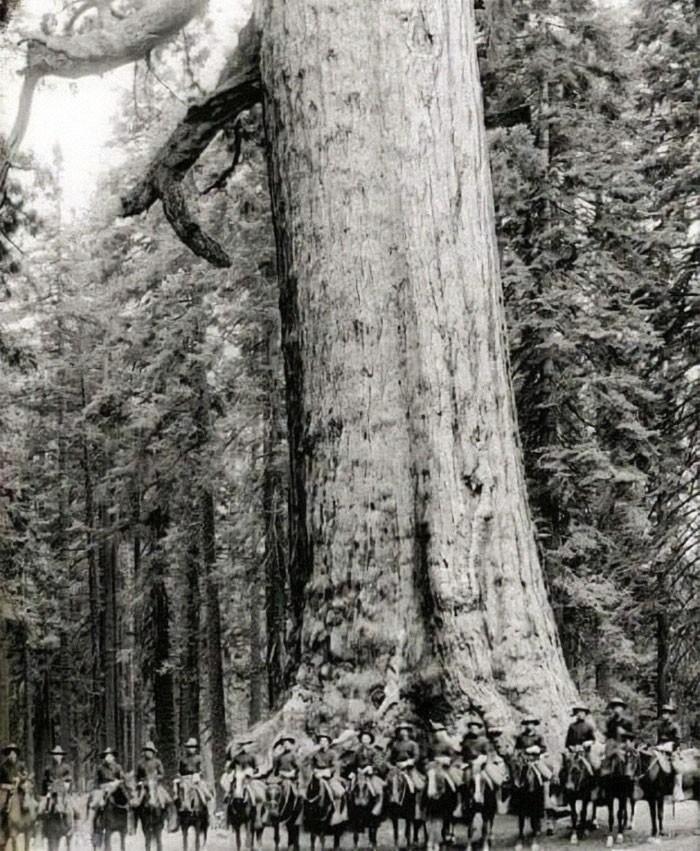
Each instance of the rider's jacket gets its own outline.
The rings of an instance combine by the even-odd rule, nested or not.
[[[251,753],[244,751],[238,751],[232,755],[229,759],[226,770],[229,771],[233,770],[237,768],[244,770],[249,769],[256,771],[258,767],[256,757]]]
[[[457,752],[451,742],[441,739],[436,739],[433,744],[432,751],[433,758],[448,757],[452,759],[457,756]]]
[[[202,759],[200,754],[187,754],[181,758],[179,765],[179,772],[180,776],[186,776],[196,774],[200,774],[202,771]]]
[[[629,720],[623,717],[618,717],[613,715],[607,719],[605,731],[606,739],[611,740],[620,741],[622,732],[631,732],[631,724]]]
[[[462,739],[461,748],[462,759],[466,762],[470,762],[480,757],[489,753],[489,740],[483,735],[466,734]]]
[[[569,725],[566,737],[565,744],[566,748],[583,745],[587,742],[591,742],[595,741],[595,732],[591,723],[584,719],[580,720],[577,719]]]
[[[358,770],[369,767],[377,768],[377,762],[378,752],[375,746],[371,745],[365,745],[361,744],[357,748],[354,753],[353,767]]]
[[[272,772],[274,775],[278,775],[282,772],[289,773],[297,773],[299,768],[295,754],[289,750],[274,757],[272,768]]]
[[[540,748],[543,752],[546,751],[546,744],[542,735],[538,733],[526,733],[522,732],[515,738],[514,749],[517,751],[524,751],[531,747],[536,746]]]
[[[124,773],[122,767],[116,762],[110,764],[104,761],[97,765],[96,774],[96,786],[99,787],[104,784],[110,783],[116,780],[124,780]]]
[[[27,777],[27,770],[23,763],[19,761],[12,763],[6,760],[0,763],[0,785],[10,785],[17,781],[21,781]]]
[[[53,762],[45,768],[44,774],[42,780],[42,786],[41,791],[43,795],[47,795],[51,790],[54,783],[58,781],[62,781],[67,784],[73,783],[73,772],[70,764],[63,762],[59,764]]]
[[[311,765],[313,769],[323,770],[326,769],[335,769],[336,763],[336,758],[333,752],[329,750],[321,751],[319,750],[314,753],[311,758]]]
[[[405,740],[394,740],[391,745],[389,752],[389,762],[394,765],[408,760],[412,760],[417,764],[420,757],[420,749],[418,743],[410,739]]]
[[[657,730],[657,744],[661,744],[667,742],[672,742],[674,746],[674,750],[680,747],[681,740],[680,729],[679,725],[675,722],[669,719],[663,719],[659,724]]]
[[[163,780],[165,774],[163,764],[159,758],[154,757],[152,758],[143,758],[139,760],[136,767],[135,778],[137,782],[150,781],[154,781],[159,782]]]

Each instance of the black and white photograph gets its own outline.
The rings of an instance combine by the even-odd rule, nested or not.
[[[565,848],[700,851],[700,0],[0,0],[0,851],[544,851]]]

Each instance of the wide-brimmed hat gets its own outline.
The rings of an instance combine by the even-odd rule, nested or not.
[[[578,703],[580,704],[575,704],[572,708],[572,715],[574,715],[581,711],[587,714],[591,713],[590,712],[590,708],[586,705],[582,703]]]
[[[274,747],[285,742],[290,742],[288,743],[294,744],[297,740],[291,735],[286,733],[282,733],[277,739],[274,743]]]
[[[185,749],[186,748],[199,748],[199,744],[197,739],[193,737],[190,737],[184,744]]]
[[[478,718],[472,717],[467,720],[466,724],[467,728],[474,727],[483,728],[484,724],[482,720]]]
[[[491,737],[498,737],[502,735],[504,731],[502,727],[497,725],[493,726],[489,725],[488,730],[488,735]]]
[[[151,751],[155,754],[159,753],[158,752],[157,749],[155,745],[152,741],[148,740],[142,747],[142,751]]]
[[[116,751],[111,747],[107,746],[109,747],[104,748],[100,753],[101,756],[105,756],[109,754],[116,755]]]
[[[358,732],[358,737],[361,741],[362,736],[366,735],[370,737],[372,743],[375,743],[375,735],[373,731],[369,729],[363,729]]]
[[[402,722],[397,723],[395,727],[395,731],[397,734],[400,730],[405,729],[412,733],[414,727],[410,722],[404,721],[400,721]]]
[[[322,738],[326,738],[329,742],[333,742],[333,736],[326,730],[319,730],[314,737],[318,743]]]
[[[444,723],[439,721],[431,721],[429,722],[433,732],[439,732],[446,731],[446,727]]]
[[[611,708],[617,705],[623,708],[628,708],[628,704],[625,700],[619,697],[615,697],[610,700],[608,704],[608,708]]]
[[[19,746],[13,742],[6,745],[1,749],[3,753],[7,754],[13,751],[19,754],[20,750]]]
[[[671,714],[675,714],[677,710],[675,706],[670,703],[668,703],[661,706],[660,711],[665,712]]]
[[[66,756],[66,751],[59,745],[55,745],[49,752],[50,755],[61,755]]]
[[[541,722],[537,716],[531,715],[523,718],[520,725],[526,725],[530,724],[534,725],[539,726]]]
[[[536,744],[529,747],[524,752],[530,755],[540,755],[541,753],[541,748],[537,745]]]

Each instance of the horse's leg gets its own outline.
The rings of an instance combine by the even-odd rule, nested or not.
[[[183,845],[183,851],[188,851],[188,827],[186,824],[181,826],[182,837]]]
[[[658,820],[659,832],[659,836],[665,836],[664,827],[664,798],[663,794],[659,794],[657,798]]]

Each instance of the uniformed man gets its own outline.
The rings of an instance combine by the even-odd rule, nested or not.
[[[73,782],[73,774],[72,767],[65,761],[66,753],[61,746],[57,745],[49,753],[51,760],[50,764],[46,767],[43,775],[41,787],[42,800],[40,804],[40,812],[52,812],[68,813],[72,810],[67,803],[67,796],[71,790]]]
[[[443,722],[431,722],[433,737],[431,752],[437,770],[441,772],[448,783],[456,792],[463,782],[463,768],[461,764],[461,747],[459,742],[454,738],[450,736]]]
[[[158,756],[157,748],[152,741],[147,741],[142,748],[142,755],[136,766],[135,777],[137,783],[146,785],[154,798],[153,803],[166,808],[172,804],[172,799],[164,786],[165,773],[163,765]]]
[[[487,729],[487,735],[491,748],[496,755],[503,760],[506,760],[509,755],[509,749],[503,737],[503,727],[496,725],[489,725]]]
[[[334,806],[334,812],[331,819],[331,825],[341,824],[347,820],[346,798],[346,788],[338,772],[338,759],[332,748],[333,740],[331,736],[327,731],[321,730],[316,734],[316,748],[312,753],[310,759],[312,771],[319,781],[326,784],[330,792]]]
[[[377,800],[372,813],[378,815],[381,811],[383,804],[384,781],[381,776],[380,769],[382,760],[378,749],[375,743],[375,734],[370,730],[366,729],[359,732],[359,744],[354,751],[351,766],[351,776],[361,773],[367,777],[369,786]]]
[[[572,753],[583,750],[590,751],[590,748],[595,741],[595,729],[588,719],[590,712],[589,708],[583,704],[578,704],[571,709],[574,720],[569,725],[566,736],[560,778],[562,785],[571,788],[570,770],[572,765]],[[589,765],[592,772],[593,766]]]
[[[181,808],[188,811],[194,811],[198,809],[200,804],[206,806],[213,795],[202,777],[202,760],[199,751],[199,745],[196,738],[192,737],[184,743],[184,755],[180,758],[178,776],[175,780],[176,796],[179,800]]]
[[[111,747],[107,747],[100,753],[101,759],[96,768],[94,787],[90,797],[89,804],[95,815],[105,807],[109,795],[119,783],[124,781],[125,777],[122,767],[117,763],[115,751]]]
[[[420,770],[421,755],[420,747],[413,737],[414,730],[412,725],[406,722],[402,722],[396,725],[394,737],[389,747],[388,758],[390,764],[401,770],[404,774],[410,790],[420,792],[425,788],[425,779]]]
[[[20,748],[14,743],[10,743],[3,748],[0,763],[0,812],[3,816],[3,821],[6,816],[10,799],[18,784],[22,783],[28,777],[26,768],[19,758]]]
[[[681,741],[680,725],[673,719],[676,712],[674,704],[666,703],[661,708],[661,715],[657,725],[657,745],[669,753],[674,775],[674,785],[673,794],[674,800],[679,801],[683,800],[682,781],[682,773],[678,759],[674,758],[673,754],[680,749]]]
[[[229,773],[238,769],[257,773],[258,769],[258,765],[256,757],[248,748],[253,744],[253,740],[249,738],[242,738],[230,744],[227,750],[227,760],[225,766],[225,772]]]
[[[549,807],[549,796],[550,784],[553,770],[547,761],[547,744],[538,729],[542,721],[536,716],[531,715],[523,718],[521,722],[522,731],[516,738],[514,746],[515,754],[522,758],[529,758],[535,760],[543,781],[545,808]]]
[[[284,733],[274,742],[273,749],[272,776],[286,780],[295,786],[299,775],[299,766],[295,750],[296,739],[291,735]]]
[[[618,697],[611,700],[608,705],[608,709],[613,713],[607,718],[605,729],[605,734],[606,742],[621,742],[623,739],[622,732],[632,732],[632,723],[625,714],[628,705],[623,699]]]
[[[490,748],[489,741],[485,734],[484,724],[480,718],[472,717],[467,720],[466,731],[461,743],[461,754],[463,762],[469,767],[474,784],[474,802],[483,803],[483,785],[482,770],[485,766]]]

